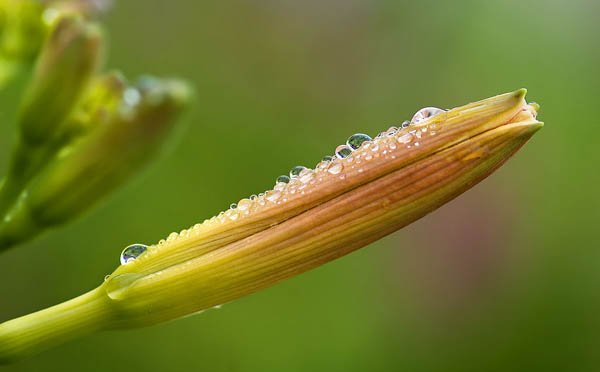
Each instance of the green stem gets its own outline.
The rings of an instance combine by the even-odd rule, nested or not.
[[[18,226],[18,223],[25,222],[32,222],[27,219],[19,219],[14,216],[16,208],[19,208],[18,202],[21,195],[26,189],[32,178],[47,164],[48,160],[56,154],[57,146],[47,146],[42,147],[30,146],[19,139],[16,145],[12,155],[7,173],[0,183],[0,251],[11,247],[40,233],[42,228],[37,229],[32,229],[35,225],[28,225]],[[15,235],[14,231],[20,231],[20,233]],[[6,220],[9,215],[12,220]],[[25,230],[27,234],[22,234]]]
[[[110,323],[111,315],[110,299],[106,295],[104,289],[96,288],[90,292],[58,305],[18,318],[0,324],[0,364],[6,364],[37,353],[81,336],[106,329]]]
[[[0,216],[5,216],[10,210],[31,178],[32,174],[39,169],[40,156],[35,153],[40,152],[35,148],[28,146],[20,139],[18,139],[12,154],[6,175],[0,186]]]

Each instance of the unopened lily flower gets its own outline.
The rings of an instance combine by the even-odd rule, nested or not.
[[[103,39],[102,33],[98,25],[88,22],[76,15],[63,16],[57,20],[45,43],[36,63],[32,79],[28,86],[24,96],[19,118],[19,124],[22,141],[31,146],[52,141],[53,137],[59,133],[62,125],[80,99],[100,64]]]
[[[151,246],[135,244],[126,248],[121,255],[121,265],[97,288],[79,297],[47,309],[0,324],[0,361],[7,362],[33,354],[92,332],[148,326],[196,313],[228,302],[268,287],[356,250],[415,221],[467,190],[497,169],[529,139],[543,124],[536,120],[538,106],[524,101],[526,90],[522,89],[449,110],[425,108],[398,128],[393,127],[373,139],[363,134],[354,135],[331,156],[327,156],[313,169],[296,166],[288,176],[280,176],[272,190],[239,201],[220,214]]]

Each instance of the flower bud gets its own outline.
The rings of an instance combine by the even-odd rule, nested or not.
[[[63,16],[56,21],[37,63],[33,77],[25,93],[19,116],[19,134],[13,150],[6,175],[0,186],[0,215],[4,215],[14,203],[16,198],[23,190],[32,177],[51,159],[64,143],[71,131],[67,124],[74,124],[66,120],[76,106],[86,88],[98,64],[101,35],[97,27],[87,23],[77,16]]]
[[[40,146],[52,140],[56,134],[60,132],[64,121],[76,105],[99,64],[102,35],[98,27],[85,21],[78,16],[64,16],[57,21],[49,35],[38,58],[32,78],[26,90],[20,110],[19,123],[22,141],[29,146]]]
[[[127,85],[123,76],[118,72],[111,72],[93,79],[78,105],[76,106],[64,125],[64,132],[60,133],[54,147],[59,148],[80,137],[88,134],[96,128],[101,126],[108,122],[115,114],[122,101],[124,92]]]
[[[354,148],[348,157],[335,159],[313,170],[304,169],[287,184],[279,185],[254,200],[244,198],[227,211],[179,234],[173,233],[165,242],[148,247],[146,252],[118,267],[103,285],[119,314],[119,327],[145,326],[183,316],[226,303],[274,284],[356,250],[424,216],[473,186],[502,164],[543,125],[535,119],[535,109],[524,101],[525,89],[446,111],[440,110],[436,115],[370,141],[352,142]]]
[[[196,313],[258,291],[347,254],[399,229],[431,212],[462,193],[489,175],[518,150],[543,124],[535,119],[537,107],[524,102],[524,89],[446,111],[430,108],[420,110],[410,123],[383,133],[371,141],[365,134],[354,135],[347,141],[350,153],[334,159],[328,157],[313,170],[302,167],[295,167],[290,177],[279,177],[276,186],[264,194],[235,202],[229,210],[179,233],[172,233],[167,239],[149,247],[138,244],[126,248],[120,259],[121,264],[98,288],[72,300],[0,325],[0,360],[7,360],[31,354],[73,338],[99,330],[124,329],[151,325]]]

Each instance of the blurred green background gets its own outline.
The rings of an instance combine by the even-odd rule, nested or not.
[[[167,152],[142,175],[85,218],[0,256],[0,322],[64,301],[96,286],[118,265],[119,252],[130,242],[152,243],[215,214],[241,198],[271,187],[276,177],[296,165],[312,166],[355,131],[374,135],[425,106],[451,107],[523,87],[529,88],[528,99],[542,104],[539,118],[547,125],[510,161],[482,184],[420,221],[360,251],[271,288],[203,314],[144,329],[93,335],[5,368],[10,371],[193,371],[597,371],[600,364],[600,246],[597,233],[600,220],[598,115],[600,50],[598,46],[600,6],[599,1],[467,1],[463,2],[359,0],[255,0],[190,1],[120,0],[102,20],[110,35],[108,66],[134,76],[144,73],[179,76],[189,80],[197,88],[197,99]],[[18,96],[4,97],[0,105],[0,171],[5,168],[15,124],[7,122]]]

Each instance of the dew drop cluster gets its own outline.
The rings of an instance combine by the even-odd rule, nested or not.
[[[178,239],[200,234],[204,229],[227,222],[236,221],[273,205],[280,205],[294,198],[314,191],[316,185],[333,178],[343,182],[346,178],[346,172],[351,170],[360,173],[364,172],[366,163],[376,158],[391,159],[396,159],[395,150],[403,146],[408,149],[419,146],[422,139],[426,136],[435,136],[438,129],[437,120],[427,124],[426,120],[447,111],[432,107],[427,107],[417,111],[410,121],[406,120],[397,126],[392,126],[385,131],[380,133],[374,138],[366,134],[358,133],[349,137],[344,144],[337,146],[333,154],[324,156],[314,169],[303,166],[294,166],[287,175],[281,175],[276,178],[274,187],[268,191],[242,199],[236,203],[232,203],[227,210],[221,212],[215,216],[178,233],[171,233],[167,239],[159,242],[158,247]],[[126,248],[121,255],[121,263],[125,264],[137,258],[148,249],[152,250],[155,246],[147,247],[141,244],[135,244]]]

